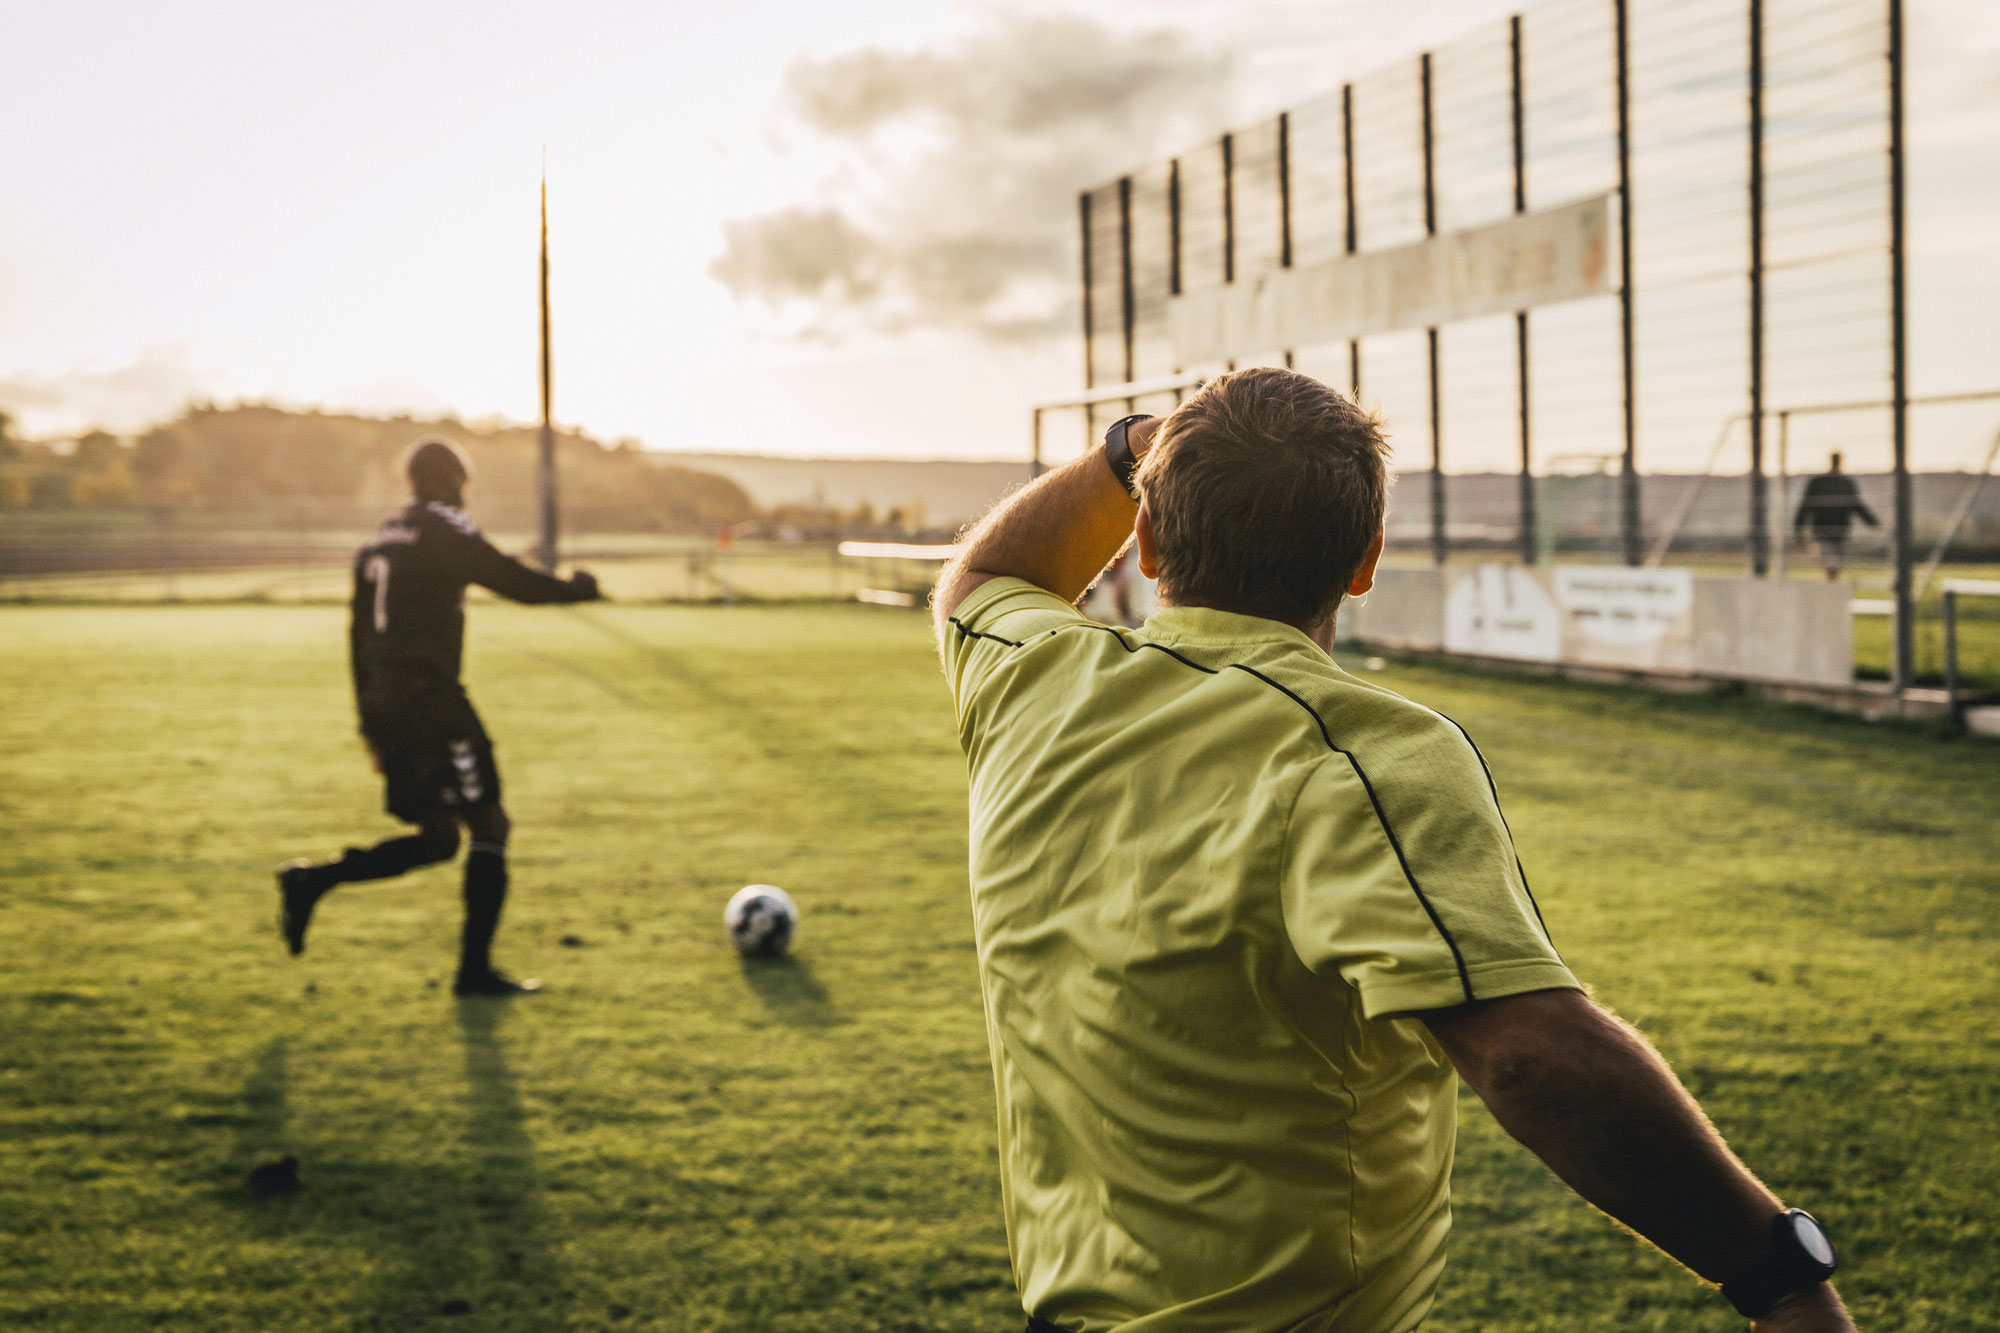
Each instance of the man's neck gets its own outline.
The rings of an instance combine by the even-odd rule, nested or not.
[[[1302,624],[1286,620],[1277,621],[1303,633],[1331,657],[1335,640],[1337,612],[1330,614],[1322,621],[1311,624]],[[1209,609],[1266,619],[1275,618],[1227,606],[1178,602],[1162,590],[1156,596],[1155,606],[1159,608],[1179,606],[1204,606]]]

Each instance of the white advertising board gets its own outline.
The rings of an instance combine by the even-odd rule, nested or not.
[[[1581,299],[1615,289],[1608,244],[1611,196],[1601,196],[1397,247],[1345,256],[1320,264],[1242,274],[1231,284],[1188,292],[1170,299],[1177,361],[1189,365],[1400,330],[1421,328]]]
[[[1520,661],[1842,688],[1853,682],[1853,620],[1844,587],[1792,580],[1697,578],[1687,569],[1582,566],[1538,567],[1490,565],[1467,570],[1381,570],[1375,594],[1343,612],[1344,634],[1366,644],[1397,650],[1430,650]]]
[[[1449,652],[1541,662],[1559,661],[1563,642],[1563,618],[1538,571],[1516,566],[1487,565],[1471,571],[1456,580],[1445,597],[1443,647]]]
[[[1447,651],[1528,661],[1573,663],[1636,669],[1686,671],[1694,669],[1693,634],[1694,581],[1689,570],[1565,566],[1549,569],[1488,565],[1467,572],[1455,580],[1445,600],[1443,645]]]
[[[1691,570],[1606,566],[1584,567],[1560,566],[1551,571],[1555,600],[1563,614],[1562,660],[1583,664],[1638,669],[1682,671],[1694,670],[1694,582]]]

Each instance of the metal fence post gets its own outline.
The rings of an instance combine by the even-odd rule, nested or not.
[[[1614,0],[1617,139],[1623,404],[1623,453],[1620,478],[1620,521],[1624,563],[1637,567],[1643,559],[1639,483],[1636,462],[1636,353],[1635,349],[1631,172],[1631,140],[1628,0]]]
[[[1944,666],[1944,686],[1947,696],[1950,724],[1955,730],[1963,726],[1963,713],[1959,697],[1958,677],[1957,624],[1957,593],[1948,587],[1943,594]]]
[[[1280,268],[1287,269],[1292,268],[1291,186],[1289,113],[1280,111],[1277,122],[1277,168],[1279,199],[1280,249]],[[1294,349],[1286,348],[1283,354],[1284,364],[1289,370],[1294,364]]]
[[[1445,565],[1449,552],[1445,482],[1442,466],[1442,428],[1440,370],[1440,332],[1437,325],[1427,327],[1428,386],[1431,445],[1430,489],[1431,541],[1434,564]],[[1420,82],[1424,212],[1427,239],[1437,237],[1432,54],[1426,51],[1420,55]]]
[[[1354,143],[1353,83],[1342,85],[1342,122],[1344,219],[1345,225],[1344,252],[1349,255],[1357,254],[1359,238]],[[1361,392],[1362,376],[1361,343],[1358,337],[1349,340],[1350,394],[1358,404]]]
[[[1224,284],[1234,283],[1235,276],[1234,159],[1232,134],[1226,133],[1221,136],[1220,145],[1222,173],[1223,251]]]
[[[1516,311],[1517,377],[1520,460],[1519,493],[1519,546],[1523,563],[1533,565],[1537,558],[1535,489],[1532,471],[1531,404],[1531,348],[1528,310]],[[1512,122],[1513,190],[1514,213],[1518,216],[1527,212],[1525,118],[1522,37],[1522,16],[1517,14],[1510,17],[1510,91]]]
[[[1087,190],[1079,194],[1082,297],[1081,315],[1084,351],[1084,386],[1087,391],[1095,387],[1092,289],[1091,196]],[[1093,416],[1086,407],[1086,436]]]
[[[1291,209],[1290,151],[1289,113],[1280,111],[1277,122],[1277,164],[1279,199],[1280,245],[1280,267],[1290,269],[1293,264]]]
[[[1359,234],[1356,207],[1357,198],[1354,142],[1353,83],[1347,83],[1342,86],[1342,133],[1343,155],[1344,220],[1345,224],[1344,252],[1351,255],[1357,252]]]
[[[1433,562],[1441,566],[1447,562],[1449,551],[1445,478],[1442,468],[1442,421],[1440,379],[1440,330],[1434,326],[1426,330],[1429,374],[1429,409],[1431,440],[1430,501]]]
[[[1748,0],[1749,34],[1748,104],[1749,129],[1749,403],[1750,561],[1753,577],[1764,578],[1769,570],[1768,498],[1764,464],[1765,291],[1764,42],[1765,33],[1763,0]]]
[[[1122,325],[1122,379],[1128,383],[1135,379],[1135,334],[1136,306],[1133,271],[1131,215],[1132,211],[1132,180],[1130,176],[1120,177],[1118,185],[1120,240],[1121,321]]]
[[[546,167],[541,188],[541,234],[539,276],[540,349],[540,394],[541,416],[538,457],[539,517],[538,562],[545,572],[553,572],[558,557],[558,526],[556,449],[552,420],[552,347],[550,285],[550,262]]]
[[[1786,577],[1788,569],[1788,556],[1792,541],[1791,520],[1787,512],[1788,498],[1790,411],[1780,411],[1777,415],[1778,420],[1776,481],[1775,572],[1778,577]]]
[[[1913,508],[1908,459],[1908,407],[1905,154],[1904,149],[1904,35],[1903,0],[1888,0],[1888,28],[1891,224],[1891,332],[1894,531],[1892,535],[1895,610],[1893,680],[1898,691],[1909,688],[1914,678],[1914,633],[1916,608],[1912,576]]]

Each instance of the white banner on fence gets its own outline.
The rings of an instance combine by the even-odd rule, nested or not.
[[[1347,256],[1315,265],[1241,275],[1235,283],[1170,298],[1177,360],[1190,365],[1530,309],[1589,297],[1615,289],[1608,248],[1610,195],[1602,196],[1399,247]]]
[[[1651,670],[1693,670],[1695,662],[1693,621],[1694,580],[1688,569],[1558,566],[1552,571],[1555,599],[1562,610],[1564,622],[1563,660],[1584,664]]]
[[[1466,570],[1382,570],[1376,592],[1343,612],[1343,631],[1365,644],[1422,652],[1440,644],[1446,652],[1515,660],[1692,676],[1767,680],[1841,688],[1853,682],[1853,630],[1844,586],[1800,580],[1696,578],[1690,570],[1609,566],[1534,567],[1487,565]]]
[[[1694,583],[1690,570],[1562,566],[1550,570],[1488,564],[1467,572],[1452,583],[1445,600],[1443,642],[1446,651],[1540,662],[1558,661],[1633,669],[1692,670]]]
[[[1515,566],[1486,565],[1459,577],[1447,593],[1444,606],[1443,645],[1448,652],[1540,662],[1559,661],[1563,638],[1563,616],[1537,571]]]

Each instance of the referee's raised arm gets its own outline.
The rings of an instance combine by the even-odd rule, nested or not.
[[[935,629],[941,645],[955,611],[973,591],[996,577],[1021,578],[1068,602],[1078,600],[1132,536],[1140,502],[1129,481],[1161,423],[1157,417],[1128,418],[1113,428],[1108,443],[1039,478],[1002,502],[966,534],[959,553],[941,571],[931,599]]]

